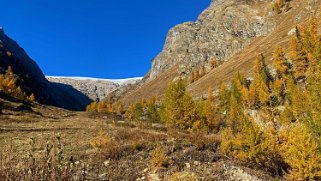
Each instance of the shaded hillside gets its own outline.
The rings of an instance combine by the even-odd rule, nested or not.
[[[270,59],[273,48],[278,44],[286,45],[296,25],[306,21],[310,15],[315,14],[321,4],[321,0],[292,0],[287,11],[283,8],[280,14],[273,11],[271,7],[272,1],[268,0],[258,1],[240,1],[228,0],[223,2],[219,1],[213,1],[210,7],[203,12],[200,18],[207,14],[207,21],[212,22],[207,27],[211,27],[210,25],[216,25],[218,20],[221,24],[227,23],[232,24],[228,19],[232,13],[240,13],[239,7],[250,9],[254,12],[247,14],[240,14],[254,17],[248,17],[244,21],[250,23],[252,18],[260,16],[264,20],[266,24],[271,24],[276,25],[270,31],[270,33],[262,34],[255,34],[252,36],[243,38],[247,43],[243,46],[233,50],[234,54],[230,52],[225,60],[219,57],[213,57],[219,62],[216,68],[209,70],[206,67],[207,62],[203,58],[193,59],[194,62],[201,65],[204,64],[208,74],[196,81],[187,87],[194,97],[198,97],[204,95],[208,87],[217,87],[219,82],[224,81],[229,81],[232,75],[239,71],[243,71],[249,77],[255,57],[258,53],[263,53],[267,58],[267,62],[271,63]],[[126,103],[138,101],[141,97],[147,98],[153,95],[163,95],[169,81],[174,79],[180,76],[185,77],[189,80],[189,73],[194,69],[198,70],[199,66],[193,66],[190,62],[189,56],[198,57],[205,54],[201,52],[190,52],[185,52],[188,56],[184,56],[182,59],[172,58],[171,57],[160,60],[154,60],[151,71],[147,74],[148,82],[132,91],[123,97],[122,101]],[[212,48],[214,42],[221,41],[217,34],[224,34],[224,36],[230,36],[230,33],[225,31],[214,32],[210,31],[206,34],[214,38],[208,39],[197,46],[200,48],[207,48],[211,53],[216,52]],[[155,65],[160,63],[165,65],[170,60],[173,68],[165,68],[161,71],[155,71],[160,75],[155,76],[151,75],[155,70]],[[231,51],[222,45],[219,49],[220,52]],[[192,45],[199,40],[192,40],[186,45]],[[182,71],[181,67],[188,67],[190,71]],[[234,16],[234,22],[239,20]],[[174,53],[177,50],[169,50]],[[252,29],[247,26],[248,31]],[[169,33],[169,39],[172,33]],[[166,39],[166,44],[169,42]],[[227,53],[222,54],[227,55]]]
[[[55,84],[48,82],[44,75],[38,66],[15,41],[11,39],[6,35],[1,28],[0,37],[0,70],[3,72],[7,70],[10,65],[13,71],[19,78],[19,85],[25,93],[26,92],[29,96],[32,92],[35,95],[36,99],[39,103],[55,106],[67,109],[76,110],[84,110],[86,106],[90,102],[89,98],[80,92],[70,86],[55,83]]]

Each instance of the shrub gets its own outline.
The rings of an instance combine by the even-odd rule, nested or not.
[[[176,172],[178,173],[174,173],[169,179],[171,181],[197,181],[201,180],[198,175],[194,174],[196,173],[186,172]]]
[[[152,150],[150,154],[151,156],[150,163],[153,169],[156,169],[161,167],[166,166],[167,162],[167,157],[164,150],[159,146],[158,146],[153,150]]]
[[[97,152],[107,158],[113,158],[117,157],[119,152],[119,148],[118,144],[114,141],[112,139],[107,133],[102,130],[100,130],[97,134],[97,136],[90,141],[91,146],[99,151]]]
[[[22,91],[21,87],[17,85],[18,78],[14,73],[11,67],[8,67],[8,69],[6,73],[4,74],[0,74],[0,91],[2,91],[6,93],[11,96],[22,99],[26,99],[27,98],[26,94]]]
[[[280,14],[282,12],[280,6],[277,2],[274,2],[272,5],[272,10],[278,14]]]
[[[34,94],[32,94],[28,97],[27,98],[28,100],[32,102],[36,102],[36,99]]]
[[[97,111],[97,102],[93,102],[86,107],[86,111],[90,112],[94,112]]]
[[[235,134],[231,128],[227,128],[223,130],[220,134],[222,141],[220,146],[220,150],[223,154],[231,156],[239,160],[243,161],[257,164],[268,169],[275,174],[280,175],[285,165],[279,153],[277,141],[278,138],[276,134],[272,129],[268,129],[264,132],[260,131],[260,128],[253,121],[249,119],[245,119],[242,125],[241,132]]]
[[[302,124],[297,124],[299,125],[292,126],[281,132],[282,137],[283,141],[281,148],[281,154],[285,161],[290,167],[290,169],[286,175],[286,178],[290,180],[321,180],[321,155],[318,149],[319,147],[314,137],[306,126]]]

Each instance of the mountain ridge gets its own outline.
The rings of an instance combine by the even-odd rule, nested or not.
[[[118,84],[126,84],[127,82],[134,81],[142,80],[145,77],[133,77],[129,78],[113,79],[100,78],[90,77],[73,76],[45,76],[48,80],[48,78],[51,79],[69,79],[80,80],[84,80],[101,81],[107,81],[112,82]]]
[[[127,87],[138,83],[142,81],[142,77],[131,78],[123,79],[104,79],[85,77],[79,77],[57,76],[46,76],[47,79],[51,82],[59,83],[69,85],[81,92],[87,96],[92,100],[95,101],[106,100],[110,95],[112,93],[117,91],[122,92],[122,89],[126,89]]]

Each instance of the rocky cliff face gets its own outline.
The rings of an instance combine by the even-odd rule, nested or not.
[[[250,0],[212,0],[210,5],[198,18],[197,22],[187,22],[176,26],[169,31],[166,40],[163,51],[153,60],[151,69],[147,77],[147,81],[154,80],[166,70],[178,64],[178,73],[182,76],[189,74],[192,69],[204,66],[208,72],[211,66],[211,61],[215,61],[218,65],[224,62],[251,42],[253,38],[266,35],[272,32],[275,27],[275,22],[269,19],[268,12],[271,8],[271,0],[262,0],[258,1]]]
[[[74,77],[47,77],[47,79],[51,82],[59,83],[69,85],[81,92],[93,100],[104,100],[112,93],[120,91],[126,88],[131,85],[141,82],[141,78],[135,78],[118,80],[100,79],[88,78]]]
[[[187,85],[187,88],[193,97],[197,98],[205,95],[209,86],[216,90],[221,82],[229,82],[232,76],[237,72],[242,72],[247,76],[251,76],[253,64],[257,55],[263,53],[268,64],[272,65],[272,53],[276,45],[286,46],[296,26],[301,23],[306,22],[311,15],[319,15],[319,8],[321,4],[321,0],[289,0],[280,8],[281,12],[277,13],[272,10],[272,5],[276,0],[212,0],[210,6],[200,14],[197,21],[184,23],[176,26],[169,31],[163,50],[152,62],[152,66],[141,85],[132,89],[119,99],[126,104],[137,102],[142,98],[147,99],[155,95],[162,97],[165,93],[166,88],[169,82],[176,79],[179,76],[190,78],[189,74],[193,71],[202,69],[204,65],[206,71],[204,76]],[[210,65],[212,61],[216,62],[218,67],[212,68]]]
[[[72,87],[64,84],[54,83],[50,83],[45,77],[43,73],[35,61],[31,59],[23,49],[13,40],[7,36],[1,27],[0,34],[0,70],[5,71],[10,65],[12,68],[14,73],[19,76],[23,90],[23,91],[34,94],[38,102],[44,104],[50,105],[62,108],[74,110],[84,110],[85,108],[91,101],[87,96],[78,91]]]

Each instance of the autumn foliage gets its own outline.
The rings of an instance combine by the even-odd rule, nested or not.
[[[147,103],[137,103],[128,107],[126,114],[129,119],[146,120],[146,112],[157,113],[158,116],[150,116],[149,119],[157,119],[165,123],[168,127],[193,132],[210,134],[214,133],[220,135],[221,139],[220,151],[229,157],[233,157],[244,162],[258,165],[265,168],[275,175],[283,176],[290,180],[321,180],[321,59],[321,36],[318,30],[320,26],[318,18],[313,17],[306,24],[298,26],[295,33],[289,42],[289,50],[281,46],[276,46],[273,55],[273,67],[267,66],[263,53],[257,56],[254,65],[253,78],[247,78],[241,73],[237,73],[231,80],[230,84],[221,83],[216,92],[210,86],[207,96],[194,100],[188,92],[186,86],[186,80],[180,79],[169,83],[161,105],[154,107],[153,101]],[[194,71],[191,75],[190,82],[196,81],[200,77],[201,71]],[[289,1],[275,1],[283,8]]]
[[[29,96],[24,92],[23,92],[21,88],[18,84],[18,79],[19,77],[14,73],[13,69],[9,66],[6,72],[2,74],[1,72],[0,75],[0,92],[3,92],[9,95],[20,99],[27,100],[34,102],[36,101],[36,98],[34,94],[32,94]]]

